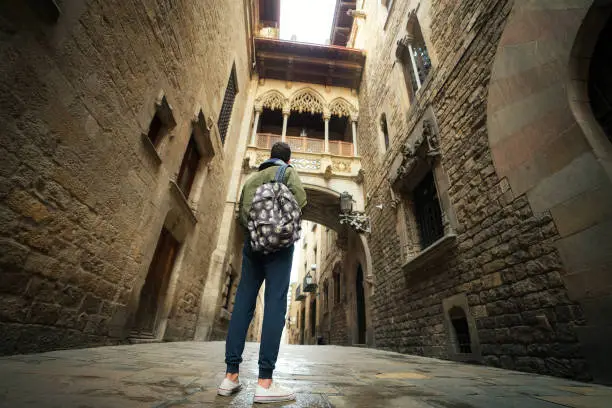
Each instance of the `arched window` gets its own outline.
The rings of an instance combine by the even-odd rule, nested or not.
[[[417,17],[414,13],[410,18],[407,27],[407,34],[397,42],[396,56],[401,63],[403,68],[405,83],[412,98],[421,87],[425,81],[431,69],[431,61]]]
[[[380,130],[384,140],[384,143],[385,151],[388,150],[390,142],[389,141],[389,135],[387,122],[386,115],[387,114],[383,113],[380,118]]]
[[[472,353],[471,340],[467,318],[464,310],[460,307],[455,306],[448,311],[451,322],[456,346],[456,351],[459,353]]]
[[[610,72],[612,68],[610,61],[612,61],[612,44],[610,40],[612,37],[612,17],[610,17],[600,34],[592,57],[589,72],[588,92],[592,110],[595,117],[603,129],[609,140],[612,141],[612,76]]]

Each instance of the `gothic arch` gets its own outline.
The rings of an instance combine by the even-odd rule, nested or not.
[[[526,195],[534,214],[548,213],[552,217],[558,233],[554,245],[562,261],[562,276],[569,299],[584,306],[586,322],[575,326],[575,334],[580,340],[584,357],[596,382],[612,382],[612,364],[597,350],[606,350],[610,339],[599,334],[610,331],[611,326],[600,319],[598,313],[606,307],[612,281],[609,271],[612,249],[612,170],[605,152],[609,146],[592,142],[593,138],[584,127],[585,118],[578,115],[572,105],[585,101],[572,83],[573,50],[577,41],[581,41],[581,27],[589,23],[588,15],[594,11],[601,16],[598,9],[604,2],[580,0],[570,9],[557,7],[556,2],[543,2],[535,8],[531,2],[515,2],[500,41],[493,65],[487,103],[487,128],[493,163],[500,179],[507,179],[514,197]],[[592,254],[606,254],[599,257]]]
[[[297,91],[290,97],[290,109],[302,113],[302,112],[319,113],[323,114],[325,111],[327,106],[324,98],[314,89],[307,87]]]
[[[355,116],[356,110],[347,100],[341,97],[337,97],[329,103],[329,110],[332,115],[336,115],[340,117],[348,117]]]
[[[287,102],[287,98],[283,94],[276,90],[270,90],[256,99],[256,104],[262,108],[267,108],[273,110],[282,110],[286,106]]]

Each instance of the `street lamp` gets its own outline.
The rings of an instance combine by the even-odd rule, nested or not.
[[[347,214],[351,212],[352,212],[353,204],[353,202],[352,195],[346,191],[340,194],[340,205],[341,213],[343,214]]]
[[[308,271],[303,280],[304,292],[310,292],[314,293],[317,289],[317,285],[314,281],[313,277],[310,271]],[[311,269],[314,273],[316,270],[316,264],[312,264]]]
[[[348,225],[358,232],[370,232],[369,217],[363,212],[353,211],[353,203],[354,201],[351,194],[346,191],[340,194],[340,219],[339,221],[341,225]]]

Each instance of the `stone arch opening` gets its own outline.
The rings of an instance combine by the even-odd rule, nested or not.
[[[609,161],[612,157],[612,102],[612,78],[609,74],[609,64],[606,65],[607,59],[612,58],[612,48],[608,40],[612,34],[612,5],[600,5],[594,4],[587,13],[577,34],[572,50],[569,65],[569,76],[571,80],[568,85],[568,97],[575,119],[582,128],[586,137],[597,156]]]
[[[612,37],[612,18],[609,16],[605,25],[599,35],[591,61],[589,72],[588,90],[590,103],[592,109],[595,117],[604,131],[608,139],[612,142],[612,75],[610,75],[610,61],[612,61],[612,43],[610,40]],[[612,7],[607,8],[612,9]]]
[[[562,278],[570,300],[583,305],[585,320],[576,319],[572,333],[580,343],[591,373],[597,382],[612,382],[612,364],[601,357],[610,337],[600,334],[611,331],[610,323],[600,320],[601,311],[609,307],[611,276],[608,272],[612,251],[612,145],[593,115],[588,89],[590,65],[600,32],[605,28],[610,14],[609,7],[598,1],[582,1],[569,9],[559,8],[552,2],[533,8],[529,2],[515,2],[501,37],[493,65],[487,103],[487,128],[493,163],[500,179],[507,179],[513,197],[526,196],[534,214],[551,214],[557,233],[554,243],[563,271]]]
[[[449,310],[448,314],[453,328],[453,338],[457,354],[458,353],[472,353],[471,340],[470,332],[466,313],[462,308],[455,306]]]

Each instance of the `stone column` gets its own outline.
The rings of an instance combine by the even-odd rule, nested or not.
[[[283,120],[282,137],[282,141],[285,142],[286,140],[286,135],[288,120],[290,113],[290,111],[288,110],[283,109]]]
[[[412,48],[411,42],[408,46],[409,53],[415,79],[416,85],[417,83],[417,88],[415,92],[420,88],[422,84],[420,78],[416,61],[414,55],[413,46]]]
[[[357,143],[357,132],[356,127],[357,117],[351,117],[352,135],[353,148],[354,152],[354,156],[358,156]]]
[[[258,127],[259,119],[263,109],[261,106],[256,106],[255,109],[255,117],[253,125],[251,140],[251,146],[255,146],[256,144],[257,131]]]
[[[325,153],[329,153],[329,122],[331,115],[328,113],[324,113],[323,117],[325,122],[325,140],[324,151]]]

